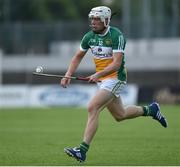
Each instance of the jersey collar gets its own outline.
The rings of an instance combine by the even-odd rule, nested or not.
[[[107,30],[102,34],[99,34],[97,35],[103,37],[104,36],[109,32],[110,26],[108,26]]]

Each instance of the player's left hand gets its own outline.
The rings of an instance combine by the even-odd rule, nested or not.
[[[96,73],[88,77],[89,78],[89,82],[99,82],[99,77],[98,73]]]

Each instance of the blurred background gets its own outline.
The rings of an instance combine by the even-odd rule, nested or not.
[[[0,0],[0,94],[0,106],[9,106],[11,103],[28,105],[26,101],[36,101],[39,97],[42,101],[44,95],[37,93],[43,86],[58,85],[60,80],[53,78],[41,78],[33,75],[32,73],[38,65],[43,66],[46,73],[64,74],[72,57],[78,48],[83,35],[89,30],[88,14],[91,8],[100,5],[105,5],[111,8],[113,12],[118,12],[111,20],[111,26],[118,26],[127,38],[127,43],[125,53],[128,72],[128,84],[135,86],[136,97],[135,103],[145,103],[157,100],[162,103],[177,104],[180,102],[180,0],[91,0],[87,1],[83,0]],[[76,74],[86,76],[94,72],[94,66],[92,62],[92,57],[89,52],[79,68]],[[45,98],[49,105],[53,98],[56,99],[61,95],[55,95],[52,97]],[[73,81],[73,85],[91,86],[81,82]],[[32,100],[30,94],[35,91]],[[62,100],[58,100],[55,104],[56,106]],[[57,89],[61,89],[59,85]],[[20,98],[23,102],[19,102]],[[48,87],[45,87],[46,92]]]

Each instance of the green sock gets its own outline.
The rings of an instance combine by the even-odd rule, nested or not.
[[[143,110],[144,112],[143,116],[149,116],[150,114],[150,110],[148,106],[143,106]]]
[[[153,112],[151,108],[148,106],[143,106],[143,110],[144,112],[143,116],[153,116]]]
[[[83,141],[80,145],[80,149],[85,155],[88,150],[89,148],[89,145],[84,142]]]

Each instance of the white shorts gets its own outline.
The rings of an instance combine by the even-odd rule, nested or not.
[[[117,97],[121,96],[120,95],[121,90],[125,87],[126,83],[126,81],[121,81],[117,79],[114,79],[110,78],[112,79],[108,79],[102,80],[103,81],[96,83],[98,84],[98,88],[100,89],[104,89],[109,91],[114,95]]]

